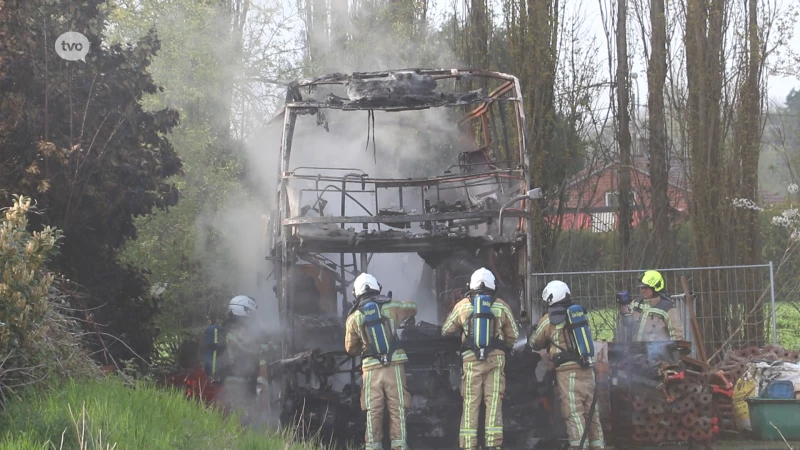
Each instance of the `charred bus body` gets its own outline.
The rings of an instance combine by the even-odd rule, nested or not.
[[[279,411],[282,425],[339,442],[362,442],[365,423],[360,406],[360,365],[343,352],[344,321],[351,308],[353,279],[361,272],[368,272],[375,255],[415,254],[424,261],[416,294],[405,299],[431,311],[429,320],[404,323],[400,331],[402,346],[410,357],[405,369],[414,404],[408,410],[408,440],[412,448],[443,448],[455,445],[461,411],[459,338],[442,338],[440,325],[454,304],[464,297],[470,273],[481,266],[493,271],[499,282],[498,296],[509,302],[519,322],[521,341],[528,330],[532,296],[529,264],[532,257],[530,210],[534,206],[524,133],[525,119],[519,82],[514,76],[494,72],[411,69],[371,73],[337,74],[296,82],[288,87],[285,108],[275,119],[284,121],[279,159],[277,208],[270,219],[269,240],[277,280],[276,287],[282,335],[281,358],[270,363],[270,400]],[[536,360],[529,352],[517,352],[509,357],[504,412],[507,444],[531,449],[531,439],[549,436],[550,412],[542,406],[546,389],[535,381]],[[364,167],[336,167],[336,161],[348,162],[343,157],[325,158],[325,154],[340,152],[333,132],[328,141],[312,143],[298,163],[299,146],[311,133],[297,133],[301,120],[327,131],[338,126],[346,115],[367,118],[367,146],[359,151],[376,167],[392,166],[372,177]],[[424,130],[437,121],[405,122],[409,130],[394,134],[392,141],[400,153],[378,156],[375,139],[375,118],[437,109],[458,113],[449,131]],[[413,135],[421,137],[425,150],[414,149],[424,168],[412,174],[402,173],[402,144]],[[454,157],[438,174],[431,174],[432,162]]]

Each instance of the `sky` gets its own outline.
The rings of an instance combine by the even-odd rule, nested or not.
[[[583,17],[583,26],[586,36],[595,38],[599,48],[597,64],[601,71],[601,77],[608,79],[608,65],[602,16],[600,10],[600,1],[606,9],[611,0],[570,0],[565,3],[567,17],[573,16],[577,14]],[[772,103],[782,104],[792,88],[800,88],[800,79],[796,76],[780,76],[770,75],[767,80],[768,96]],[[465,11],[464,0],[429,0],[429,15],[435,22],[440,21],[447,14],[455,10],[460,13]],[[638,83],[634,80],[634,90],[637,98],[643,100],[636,103],[643,103],[647,97],[646,86],[646,66],[640,52],[633,55],[631,70],[638,75]],[[796,53],[800,54],[800,19],[794,25],[792,38],[788,46]],[[792,0],[765,0],[781,11],[787,11],[791,4]],[[640,39],[639,31],[632,27],[638,27],[633,18],[629,17],[629,40]],[[295,0],[281,0],[286,11],[297,11],[297,4]],[[500,0],[488,0],[490,4],[495,5],[494,11],[502,11],[499,6]],[[270,3],[275,0],[255,0],[261,3]],[[495,17],[495,21],[503,20],[498,13]],[[676,3],[667,1],[668,8]],[[299,17],[295,16],[295,21],[299,24]],[[631,47],[630,52],[640,50]],[[633,7],[629,5],[632,17]]]
[[[606,41],[600,4],[602,2],[605,14],[609,15],[608,8],[612,0],[572,0],[565,3],[567,17],[583,16],[582,26],[587,36],[595,39],[599,48],[597,64],[601,68],[601,77],[608,81],[608,62],[606,46]],[[632,5],[636,0],[628,0],[629,8],[628,26],[629,54],[631,58],[631,73],[638,78],[633,80],[632,93],[638,98],[637,103],[642,104],[646,103],[647,93],[647,86],[646,63],[643,56],[640,44],[641,40],[641,34],[638,23],[634,18],[635,12]],[[787,96],[793,88],[800,90],[800,68],[797,68],[795,76],[787,76],[769,75],[767,79],[767,95],[771,105],[783,105]],[[796,20],[790,32],[792,36],[787,47],[796,54],[800,54],[800,20]],[[766,0],[778,11],[788,13],[791,7],[791,0]],[[677,3],[667,1],[667,8],[673,7]],[[681,41],[676,40],[673,45],[683,45]],[[644,11],[646,21],[649,11]],[[614,29],[609,29],[613,39]],[[615,10],[610,13],[615,15]]]

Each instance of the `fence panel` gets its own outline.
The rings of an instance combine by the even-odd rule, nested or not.
[[[673,299],[683,319],[684,339],[693,342],[695,356],[697,351],[681,278],[685,276],[695,299],[695,312],[708,359],[714,362],[724,356],[727,350],[755,346],[762,346],[768,342],[776,342],[772,324],[774,301],[771,277],[771,263],[762,265],[659,269],[665,279],[667,292]],[[628,290],[634,299],[639,297],[638,284],[643,270],[548,273],[533,274],[533,294],[540,293],[549,280],[559,279],[569,284],[574,301],[583,305],[589,310],[594,333],[597,339],[613,340],[616,331],[618,318],[618,306],[615,298],[617,291]],[[542,313],[540,301],[538,309],[534,304],[534,321]]]

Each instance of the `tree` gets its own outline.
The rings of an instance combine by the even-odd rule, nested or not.
[[[142,99],[146,109],[175,108],[182,112],[181,124],[173,130],[172,142],[178,154],[185,162],[184,171],[172,179],[181,189],[181,202],[170,210],[137,219],[138,240],[128,242],[121,257],[125,262],[149,269],[153,283],[163,287],[161,312],[155,320],[166,336],[203,325],[224,308],[231,296],[244,292],[256,296],[250,285],[255,284],[258,270],[254,265],[263,261],[266,251],[256,261],[244,260],[229,244],[242,239],[229,226],[229,218],[240,212],[236,209],[246,204],[252,215],[266,214],[273,186],[260,185],[261,166],[253,163],[245,141],[263,126],[263,118],[271,116],[277,106],[281,89],[274,82],[292,78],[295,73],[291,65],[297,53],[286,34],[285,17],[277,7],[261,7],[254,3],[178,0],[167,2],[155,0],[117,0],[113,5],[109,19],[113,26],[112,40],[119,42],[134,41],[154,27],[164,44],[158,56],[153,61],[154,78],[165,87],[163,91]],[[256,150],[264,158],[263,141]],[[229,89],[232,95],[220,97],[224,89]],[[248,239],[257,239],[262,236],[246,235]],[[252,242],[251,248],[258,248],[259,242]],[[243,267],[253,268],[244,274]]]
[[[159,308],[149,291],[146,273],[116,261],[117,252],[126,239],[135,239],[134,218],[176,205],[179,191],[167,179],[181,170],[181,163],[166,136],[178,124],[178,112],[168,108],[147,112],[140,105],[142,96],[159,91],[147,69],[161,42],[150,32],[132,46],[106,45],[103,36],[105,14],[100,0],[91,0],[65,7],[62,3],[43,0],[5,2],[6,18],[0,25],[3,35],[14,36],[13,46],[0,48],[0,61],[11,61],[4,74],[0,134],[0,183],[7,203],[9,192],[15,191],[36,199],[42,214],[32,217],[31,226],[35,230],[46,224],[62,229],[67,238],[52,268],[84,286],[88,294],[85,304],[76,307],[93,308],[86,327],[120,337],[129,347],[117,344],[109,352],[114,356],[128,360],[133,353],[146,354],[151,347],[154,330],[146,325]],[[54,51],[55,40],[65,29],[85,34],[91,45],[86,62],[62,60]]]
[[[726,0],[688,0],[686,7],[686,26],[685,43],[687,59],[688,101],[687,123],[692,172],[691,180],[693,196],[691,203],[691,210],[694,234],[695,264],[701,266],[717,266],[722,264],[724,243],[722,215],[718,213],[724,198],[724,181],[722,175],[722,130],[721,115],[722,75],[725,71],[722,61],[723,27]]]
[[[617,139],[619,147],[619,159],[620,163],[619,176],[619,229],[618,263],[620,269],[627,269],[629,265],[632,217],[631,208],[631,183],[630,170],[632,166],[629,105],[630,101],[629,82],[627,31],[627,0],[618,0],[616,40],[617,44],[617,70],[616,74],[617,90]]]
[[[653,245],[650,250],[654,253],[653,267],[668,267],[672,261],[672,240],[670,229],[671,208],[668,195],[669,175],[667,160],[668,140],[665,113],[664,91],[667,73],[667,33],[665,0],[650,0],[650,22],[651,26],[650,45],[651,51],[647,69],[648,93],[648,129],[649,133],[648,146],[650,157],[650,175],[652,194],[651,215],[653,223]]]

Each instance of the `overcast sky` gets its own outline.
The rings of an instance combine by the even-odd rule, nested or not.
[[[590,36],[594,36],[599,47],[597,63],[601,70],[600,75],[604,80],[609,80],[607,57],[602,17],[600,12],[599,1],[608,6],[609,0],[561,0],[567,7],[566,15],[569,17],[579,13],[584,19],[584,31]],[[800,89],[800,79],[796,76],[776,76],[770,75],[767,80],[768,86],[768,96],[772,102],[782,105],[791,88]],[[645,103],[647,94],[646,69],[645,63],[638,48],[629,48],[629,52],[639,52],[631,53],[633,58],[631,70],[638,75],[638,83],[634,81],[633,86],[637,99],[637,103]],[[434,22],[439,22],[447,14],[455,10],[461,13],[465,10],[464,4],[465,0],[429,0],[430,16]],[[297,8],[297,0],[280,0],[284,6],[285,11],[294,13],[295,32],[301,30],[299,18],[296,14]],[[800,21],[795,22],[790,47],[796,54],[800,54]],[[634,22],[631,11],[628,24],[630,32],[631,37],[640,40],[640,32],[632,27],[638,28],[638,24]],[[774,4],[780,11],[786,11],[793,0],[766,0]],[[488,0],[494,7],[494,11],[501,11],[500,0]],[[254,0],[263,4],[273,4],[274,0]],[[499,23],[502,19],[499,15],[494,18]],[[380,68],[370,68],[376,70]]]

